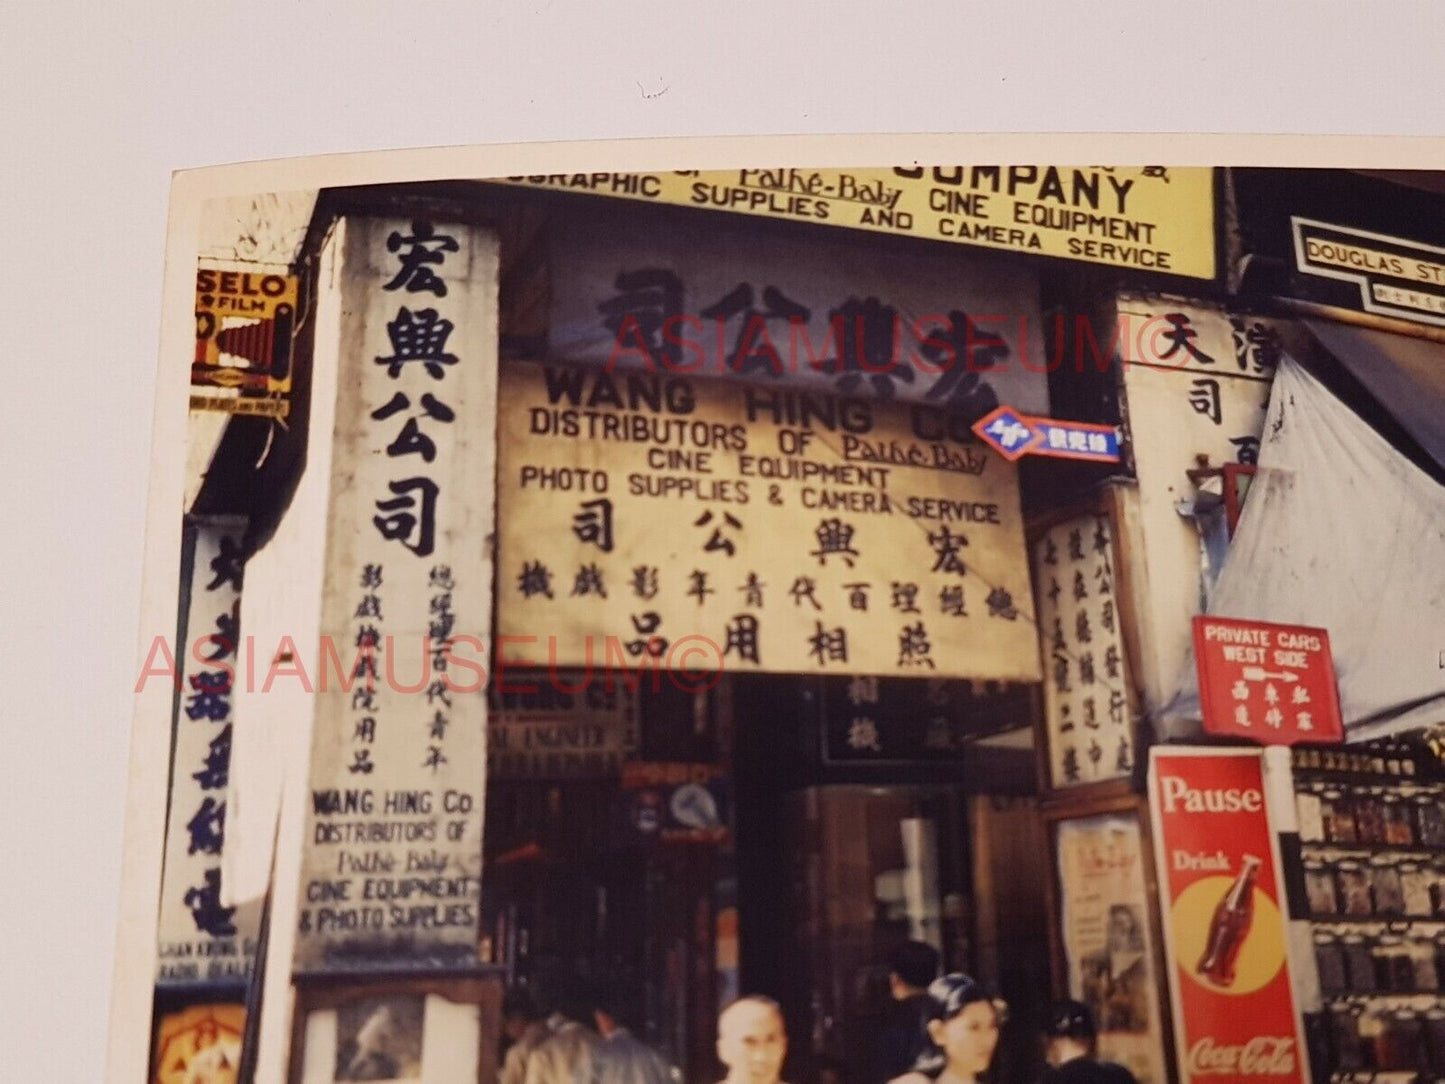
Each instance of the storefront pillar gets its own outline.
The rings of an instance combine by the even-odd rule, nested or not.
[[[271,909],[255,1079],[329,1081],[365,1060],[418,1072],[422,1080],[457,1080],[456,1065],[493,1066],[481,1053],[484,1014],[498,1010],[478,954],[486,709],[485,688],[492,574],[488,547],[494,516],[498,240],[487,228],[417,214],[394,218],[342,216],[321,252],[305,470],[275,534],[248,564],[242,624],[264,651],[237,698],[238,752],[233,792],[235,848],[226,877],[233,896],[269,894]]]

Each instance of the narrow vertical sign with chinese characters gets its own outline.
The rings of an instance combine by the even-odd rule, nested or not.
[[[1045,659],[1045,702],[1051,786],[1059,788],[1129,777],[1135,765],[1135,746],[1123,631],[1118,598],[1110,519],[1092,514],[1074,518],[1053,527],[1034,544],[1033,563],[1042,651]]]
[[[1179,514],[1180,501],[1193,501],[1198,493],[1188,473],[1205,462],[1216,468],[1229,464],[1256,465],[1273,376],[1284,350],[1281,326],[1268,320],[1160,298],[1121,296],[1118,301],[1119,340],[1127,344],[1121,369],[1131,447],[1138,480],[1140,530],[1149,547],[1150,575],[1140,602],[1147,634],[1140,644],[1139,674],[1147,705],[1158,708],[1172,696],[1187,658],[1188,620],[1200,610],[1200,535],[1191,520]]]
[[[259,920],[258,905],[222,906],[221,856],[225,838],[227,791],[233,729],[233,689],[240,643],[238,626],[243,570],[240,521],[197,521],[186,532],[191,564],[186,628],[176,662],[182,679],[173,747],[172,778],[158,934],[156,984],[163,986],[244,984],[254,966]]]
[[[340,291],[342,318],[322,625],[323,647],[312,748],[296,959],[297,970],[463,966],[477,961],[486,711],[483,643],[487,637],[491,594],[487,540],[493,521],[497,252],[495,236],[475,227],[422,220],[350,218],[343,222],[338,278],[323,288]]]

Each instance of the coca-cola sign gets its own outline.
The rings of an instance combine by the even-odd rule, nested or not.
[[[1165,811],[1172,813],[1180,809],[1189,813],[1234,813],[1243,812],[1256,813],[1263,810],[1263,792],[1257,789],[1225,788],[1201,788],[1191,787],[1186,779],[1178,776],[1163,776],[1160,781],[1160,792]]]
[[[1286,921],[1279,882],[1279,856],[1269,820],[1261,752],[1237,749],[1159,749],[1151,750],[1150,801],[1163,907],[1165,942],[1182,1084],[1195,1080],[1262,1081],[1299,1084],[1308,1079],[1287,958]]]
[[[1244,1075],[1290,1076],[1296,1073],[1295,1038],[1289,1037],[1257,1036],[1242,1044],[1231,1045],[1218,1043],[1211,1037],[1206,1036],[1200,1039],[1190,1048],[1187,1061],[1188,1072],[1193,1076],[1227,1076]]]

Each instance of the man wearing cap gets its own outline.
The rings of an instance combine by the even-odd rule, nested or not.
[[[1050,1067],[1042,1077],[1042,1084],[1138,1084],[1133,1075],[1122,1066],[1097,1059],[1097,1028],[1091,1012],[1084,1004],[1073,1000],[1056,1003],[1051,1009],[1045,1027],[1046,1055]]]

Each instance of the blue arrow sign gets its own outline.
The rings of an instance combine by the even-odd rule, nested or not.
[[[1100,462],[1117,462],[1120,458],[1118,430],[1110,426],[1025,415],[1007,406],[1000,406],[976,422],[971,429],[986,443],[1006,459],[1015,461],[1027,454]]]

